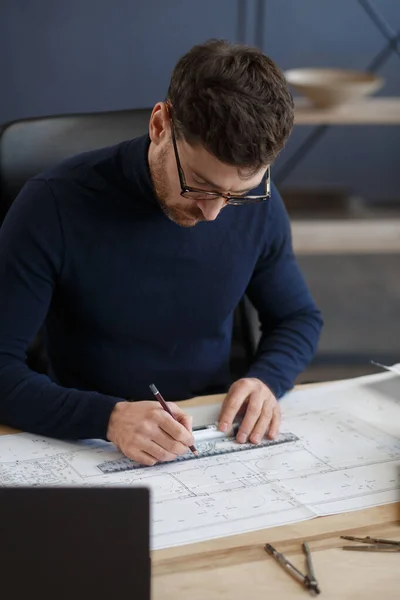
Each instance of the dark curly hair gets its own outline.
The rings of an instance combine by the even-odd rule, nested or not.
[[[272,163],[284,145],[293,127],[293,100],[283,75],[273,61],[257,49],[241,44],[233,44],[223,40],[211,40],[195,46],[179,60],[172,73],[167,98],[171,104],[175,127],[178,137],[183,137],[190,143],[200,143],[221,162],[247,169],[255,170]]]

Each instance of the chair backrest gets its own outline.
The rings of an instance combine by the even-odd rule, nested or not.
[[[0,227],[9,208],[23,186],[30,178],[74,155],[110,145],[145,134],[148,130],[151,109],[142,109],[52,116],[26,119],[5,123],[0,129]],[[39,372],[47,372],[48,362],[42,338],[39,333],[28,350],[27,363],[32,369]]]
[[[145,134],[148,130],[151,109],[131,110],[69,115],[60,115],[19,120],[4,124],[0,130],[0,225],[11,204],[27,180],[39,173],[73,155],[114,144]]]

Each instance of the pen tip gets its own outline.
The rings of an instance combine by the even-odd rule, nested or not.
[[[158,392],[158,391],[155,385],[154,384],[150,384],[149,387],[153,394],[157,394]]]

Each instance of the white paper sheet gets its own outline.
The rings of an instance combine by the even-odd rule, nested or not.
[[[27,434],[0,436],[0,486],[13,485],[148,486],[152,493],[152,547],[159,548],[190,543],[298,521],[318,516],[373,506],[400,500],[400,376],[389,372],[292,392],[281,401],[284,414],[282,431],[298,437],[296,441],[207,458],[196,459],[105,475],[99,466],[123,457],[111,444],[95,440],[77,443],[62,442]],[[213,422],[218,414],[218,406],[208,406],[194,412],[196,422]]]

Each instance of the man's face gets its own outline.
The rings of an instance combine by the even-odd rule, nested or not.
[[[171,137],[171,121],[164,103],[159,103],[154,109],[151,119],[150,126],[151,145],[149,151],[149,165],[155,191],[161,207],[167,217],[177,224],[184,227],[191,227],[201,222],[214,221],[227,202],[222,198],[211,199],[203,198],[197,199],[185,198],[180,195],[181,188],[176,158]],[[224,193],[245,194],[259,185],[265,172],[265,168],[247,175],[235,167],[222,163],[203,147],[199,145],[192,145],[179,138],[177,144],[181,166],[183,170],[187,185],[207,191],[220,191]]]

